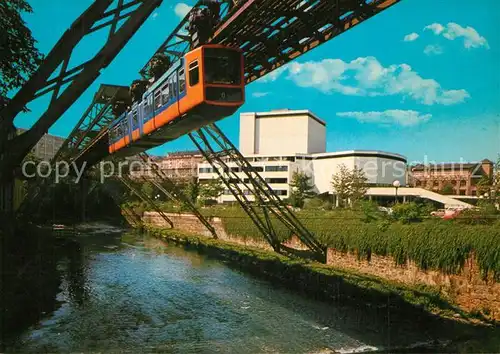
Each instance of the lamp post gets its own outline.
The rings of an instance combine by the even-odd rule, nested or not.
[[[398,189],[400,186],[401,185],[399,180],[394,180],[393,185],[395,189],[395,203],[398,203]]]

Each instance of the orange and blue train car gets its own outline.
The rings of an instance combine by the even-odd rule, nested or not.
[[[245,100],[245,88],[243,54],[239,48],[230,48],[220,45],[204,45],[189,52],[182,58],[173,64],[165,74],[146,90],[140,102],[135,102],[131,108],[112,123],[109,129],[109,153],[130,156],[160,145],[235,113],[243,104]]]

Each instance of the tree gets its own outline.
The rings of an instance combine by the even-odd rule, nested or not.
[[[351,170],[342,163],[339,167],[339,172],[332,176],[332,181],[331,183],[334,191],[339,201],[339,206],[344,206],[349,203],[354,204],[362,199],[366,193],[368,188],[367,182],[368,180],[365,175],[364,171],[356,166]]]
[[[317,194],[313,191],[314,187],[310,181],[312,178],[305,173],[300,171],[295,171],[292,176],[292,179],[290,185],[291,188],[290,201],[293,207],[303,207],[305,199],[313,197]]]
[[[337,198],[339,206],[343,206],[347,203],[349,196],[350,172],[350,170],[343,163],[339,167],[339,172],[332,176],[332,180],[331,182],[332,186]]]
[[[483,175],[477,183],[476,186],[476,193],[478,197],[483,195],[487,193],[488,194],[489,194],[492,188],[492,178],[486,175]]]
[[[447,183],[442,189],[440,193],[443,195],[453,195],[455,192],[453,185],[452,185],[449,183]]]
[[[200,193],[200,185],[197,179],[195,180],[189,181],[185,186],[183,191],[186,196],[191,202],[195,203]]]
[[[149,181],[145,181],[141,186],[141,192],[150,198],[154,198],[153,194],[154,194],[155,189],[154,185],[150,182]]]
[[[28,77],[34,73],[43,58],[35,46],[36,41],[34,39],[31,32],[24,21],[21,16],[22,13],[31,13],[32,9],[26,0],[9,0],[0,2],[0,26],[3,30],[0,31],[0,68],[0,101],[0,108],[4,106],[8,101],[7,96],[8,92],[17,88],[21,87]]]
[[[220,197],[223,193],[224,191],[224,187],[221,182],[219,178],[216,178],[209,180],[199,186],[199,196],[201,200],[205,203],[209,200],[215,200]]]
[[[368,181],[367,177],[362,169],[355,166],[351,173],[350,172],[351,182],[349,188],[350,195],[348,196],[353,204],[363,199],[368,189],[367,181]]]

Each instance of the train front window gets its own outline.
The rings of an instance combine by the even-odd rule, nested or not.
[[[212,48],[206,48],[204,52],[204,62],[205,82],[208,84],[216,84],[239,85],[241,82],[241,54],[238,52],[233,50]]]
[[[190,87],[194,86],[199,83],[199,69],[198,60],[196,60],[189,64],[189,85]]]

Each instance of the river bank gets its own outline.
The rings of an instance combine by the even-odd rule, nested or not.
[[[464,334],[443,335],[449,327],[435,317],[424,321],[404,312],[389,299],[389,306],[360,303],[350,305],[341,301],[329,303],[298,294],[270,279],[265,280],[242,271],[238,261],[230,263],[207,253],[202,254],[195,248],[190,249],[140,232],[108,233],[102,234],[90,231],[65,234],[66,243],[57,246],[59,257],[56,269],[51,270],[61,283],[53,297],[54,309],[41,314],[40,319],[6,344],[4,352],[169,352],[239,353],[246,354],[269,352],[290,353],[320,353],[325,354],[367,352],[436,352],[436,343],[447,343],[464,338]],[[30,301],[36,304],[41,293],[32,292]],[[26,303],[19,301],[16,305],[21,315]]]
[[[411,225],[404,225],[393,223],[385,227],[379,225],[346,219],[337,220],[336,226],[328,232],[324,225],[333,225],[332,220],[328,219],[323,223],[310,228],[315,232],[324,229],[317,238],[328,247],[327,264],[333,267],[417,289],[424,287],[431,289],[449,302],[454,304],[461,317],[473,317],[488,321],[500,321],[500,284],[498,280],[500,265],[498,249],[500,241],[500,231],[491,226],[468,226],[434,222]],[[222,216],[209,218],[211,224],[215,229],[219,239],[232,243],[251,246],[266,250],[271,250],[269,244],[250,227],[249,220],[238,217]],[[193,215],[182,213],[167,213],[168,217],[172,220],[176,229],[210,237],[210,233]],[[159,226],[166,226],[164,220],[154,212],[145,212],[143,216],[144,223]],[[284,244],[295,249],[303,249],[303,245],[294,237],[282,231]],[[238,210],[229,209],[231,215]],[[306,218],[303,222],[310,223]]]
[[[212,239],[205,236],[181,231],[146,225],[144,230],[150,235],[174,243],[224,261],[231,266],[290,289],[312,298],[337,304],[347,304],[377,309],[382,312],[386,311],[396,317],[409,318],[430,328],[435,327],[437,332],[450,335],[452,346],[440,347],[440,349],[453,352],[484,351],[496,352],[500,350],[500,329],[497,324],[486,323],[463,311],[439,293],[439,289],[427,286],[418,286],[409,287],[382,279],[313,262],[290,258],[253,246],[243,245],[225,241]]]

